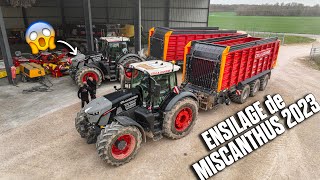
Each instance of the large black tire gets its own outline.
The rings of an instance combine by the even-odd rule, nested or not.
[[[129,162],[132,158],[133,159],[137,152],[140,147],[142,140],[142,136],[140,130],[134,126],[123,126],[116,122],[112,122],[111,124],[106,126],[105,129],[102,129],[100,134],[97,139],[96,146],[97,151],[100,158],[109,164],[119,166]]]
[[[250,96],[253,97],[256,95],[260,88],[260,80],[258,79],[250,83]]]
[[[269,80],[269,74],[267,74],[261,78],[260,79],[260,86],[259,90],[262,91],[264,91],[265,90]]]
[[[84,66],[86,67],[83,67],[77,71],[75,78],[76,83],[80,88],[83,84],[83,80],[86,76],[93,75],[97,77],[96,82],[97,82],[97,86],[100,86],[102,82],[102,76],[101,72],[97,69],[96,68],[88,67]]]
[[[240,95],[237,95],[235,92],[231,94],[230,99],[234,102],[241,104],[245,103],[250,94],[250,87],[249,85],[245,85]]]
[[[190,98],[183,98],[174,105],[169,112],[166,113],[163,123],[164,135],[165,136],[171,139],[179,139],[189,134],[196,122],[198,114],[198,104],[194,99]]]
[[[123,67],[130,67],[128,66],[132,63],[141,62],[141,59],[138,58],[133,56],[130,56],[126,58],[120,63]],[[125,71],[125,80],[126,82],[130,82],[131,80],[131,79]],[[131,75],[132,77],[132,72]]]
[[[81,126],[83,126],[87,125],[88,121],[86,117],[85,118],[85,114],[84,110],[81,110],[78,114],[77,112],[77,117],[75,119],[75,125],[76,129],[82,138],[85,138],[86,136],[86,134],[87,130],[85,129],[81,129]]]

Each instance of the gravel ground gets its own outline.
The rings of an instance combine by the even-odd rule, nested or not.
[[[196,178],[190,165],[199,160],[210,153],[202,143],[199,134],[254,102],[258,100],[262,101],[267,94],[281,94],[287,104],[293,103],[308,93],[313,93],[320,102],[320,72],[310,68],[301,63],[296,58],[308,55],[311,45],[295,46],[283,46],[280,51],[279,62],[271,77],[266,91],[260,93],[255,97],[250,99],[246,104],[240,105],[234,103],[229,106],[220,106],[214,111],[200,112],[197,124],[189,135],[179,140],[169,140],[165,138],[155,142],[149,139],[141,148],[136,157],[129,163],[119,167],[111,167],[98,158],[94,145],[88,145],[77,133],[74,127],[74,117],[79,110],[80,104],[76,103],[25,122],[21,122],[0,134],[0,177],[4,179],[87,179],[91,178],[98,179],[192,179]],[[299,179],[320,179],[320,158],[319,154],[320,144],[319,138],[320,134],[320,114],[316,114],[282,135],[216,175],[215,179]]]

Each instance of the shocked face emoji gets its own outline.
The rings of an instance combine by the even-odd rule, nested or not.
[[[40,49],[42,51],[49,49],[48,48],[51,50],[56,48],[55,41],[54,43],[55,32],[53,28],[50,24],[47,23],[42,21],[38,21],[30,25],[26,32],[25,38],[26,36],[26,42],[30,45],[32,52],[32,54],[38,54]]]

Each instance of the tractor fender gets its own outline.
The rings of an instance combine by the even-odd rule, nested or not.
[[[117,116],[113,118],[122,125],[125,126],[133,126],[137,127],[140,131],[142,135],[143,141],[146,142],[146,135],[143,127],[135,121],[129,117],[125,116]]]
[[[179,94],[173,97],[170,101],[165,108],[165,111],[167,111],[171,110],[174,105],[180,100],[186,97],[189,97],[193,99],[197,102],[198,102],[198,98],[197,100],[196,94],[195,96],[193,93],[190,92],[184,91]]]
[[[93,63],[89,63],[84,66],[86,66],[91,68],[95,68],[98,69],[102,76],[102,80],[106,79],[105,78],[104,72],[102,70],[97,64]]]
[[[129,53],[123,56],[119,59],[118,64],[122,63],[125,59],[129,57],[133,57],[138,58],[141,62],[144,61],[146,61],[138,55],[137,54]]]

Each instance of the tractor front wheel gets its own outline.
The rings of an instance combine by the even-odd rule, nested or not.
[[[102,75],[100,71],[98,69],[90,67],[83,67],[77,71],[75,79],[76,79],[76,84],[80,87],[82,86],[85,81],[87,81],[87,78],[90,77],[91,77],[96,80],[97,84],[97,86],[100,86],[102,81]]]
[[[112,165],[119,166],[129,162],[132,158],[133,159],[137,152],[140,147],[142,140],[142,135],[139,129],[134,126],[123,126],[116,122],[115,121],[101,130],[101,134],[98,137],[96,144],[96,148],[101,159]]]
[[[87,130],[86,125],[89,123],[86,117],[85,118],[85,113],[83,108],[78,114],[77,112],[77,117],[75,119],[75,125],[76,129],[82,138],[85,138],[87,133]]]
[[[196,101],[190,98],[184,98],[177,102],[165,116],[163,124],[164,131],[164,135],[169,138],[172,139],[179,139],[189,134],[197,119],[198,111],[198,105]]]

